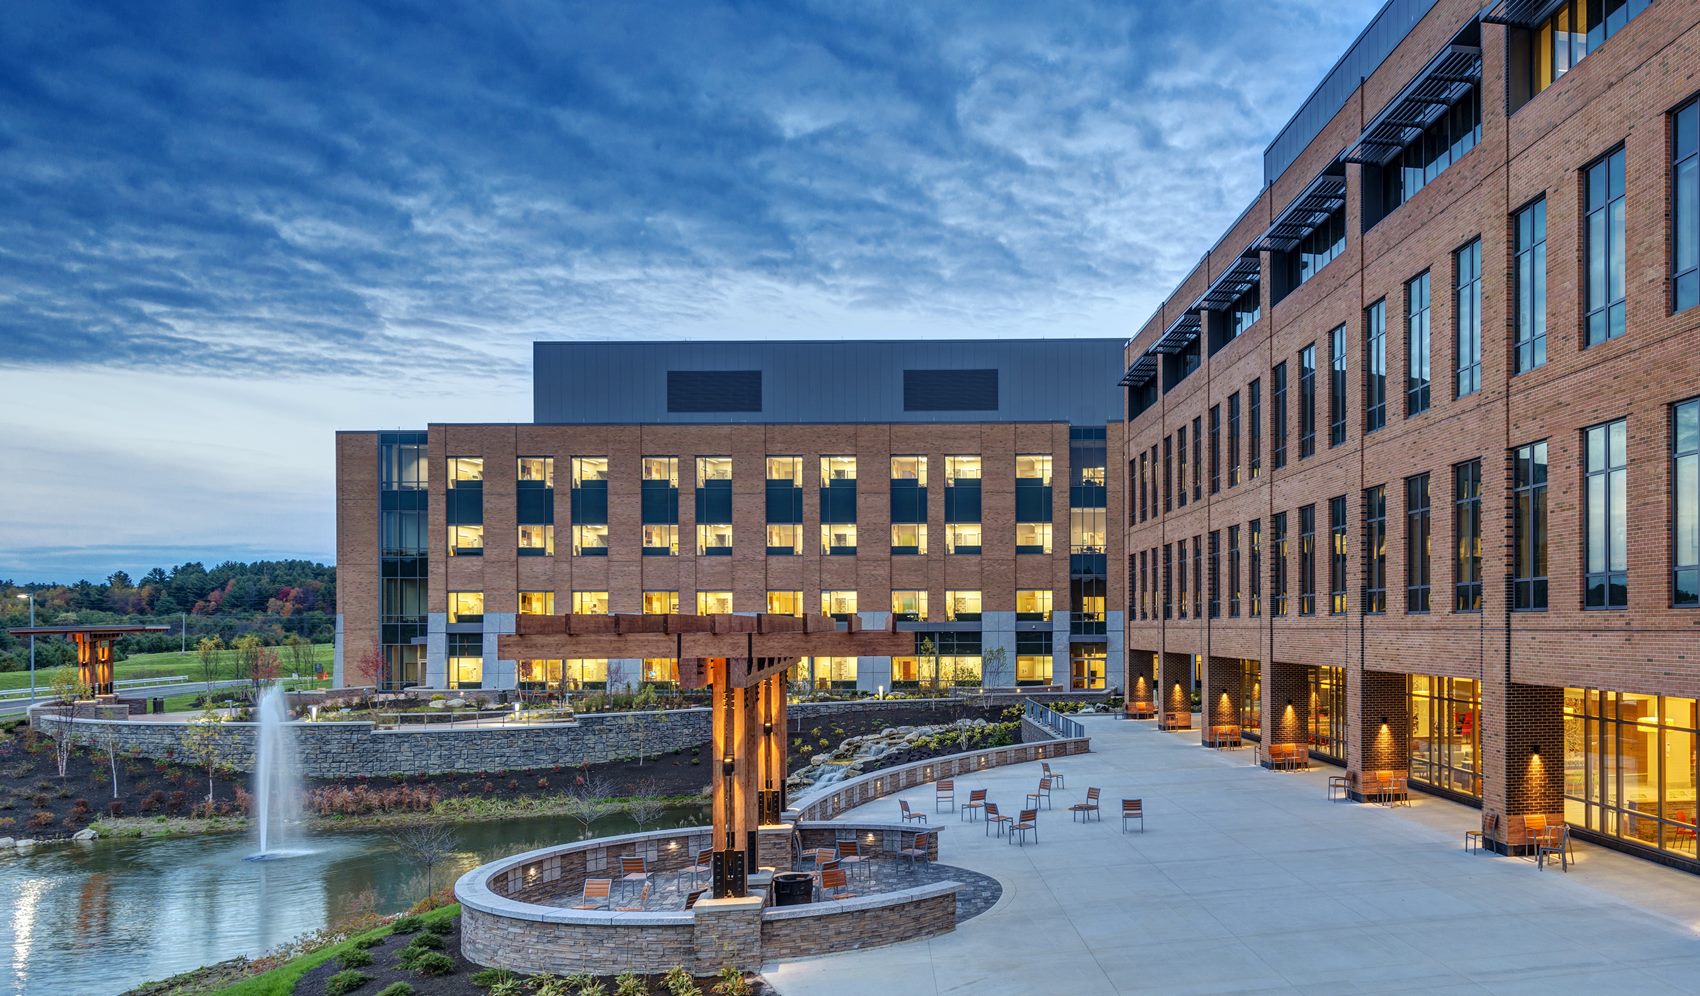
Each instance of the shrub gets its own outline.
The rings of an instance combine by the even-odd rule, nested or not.
[[[33,813],[29,821],[29,826],[33,828],[45,828],[51,825],[54,821],[54,814],[50,811],[44,810],[40,810]]]
[[[36,794],[31,798],[31,802],[38,808],[43,808],[50,805],[52,798],[50,794],[45,792],[41,792]]]
[[[509,970],[497,968],[486,968],[473,972],[468,978],[472,985],[482,988],[488,988],[499,982],[518,978],[515,974]]]
[[[587,982],[579,987],[576,992],[576,996],[607,996],[607,988],[599,979],[591,978]]]
[[[526,996],[528,989],[517,977],[499,981],[490,987],[490,996]]]
[[[440,950],[446,947],[442,937],[434,933],[420,933],[414,937],[409,946],[417,949]]]
[[[392,932],[399,934],[409,934],[416,933],[422,929],[424,924],[422,918],[415,916],[407,916],[397,919],[392,925]]]
[[[325,986],[325,993],[329,996],[338,996],[354,991],[372,980],[372,975],[351,969],[347,969],[336,973],[329,977]]]
[[[360,968],[372,965],[374,960],[372,955],[364,949],[357,946],[343,953],[340,959],[341,966],[346,969]]]
[[[440,936],[446,936],[452,933],[454,928],[454,920],[447,918],[440,918],[426,922],[425,929],[429,934]]]
[[[719,996],[752,996],[753,990],[750,984],[739,970],[729,964],[723,966],[718,974],[719,981],[712,989],[713,993]]]
[[[385,987],[377,992],[376,996],[412,996],[416,991],[412,985],[404,981],[397,981]]]
[[[451,974],[456,970],[453,960],[440,952],[428,951],[417,956],[413,961],[412,967],[415,971],[424,976],[442,976]]]
[[[536,785],[539,790],[549,790],[549,781],[547,777],[539,777],[537,780]]]
[[[170,793],[166,807],[169,813],[178,814],[183,812],[187,805],[188,801],[188,797],[186,792],[182,790],[177,790]]]
[[[675,966],[666,973],[663,978],[663,984],[672,996],[701,996],[701,990],[696,984],[694,978],[681,966]]]
[[[648,996],[649,992],[647,985],[635,973],[627,972],[618,976],[615,981],[615,996]]]
[[[121,817],[124,813],[125,808],[123,800],[114,800],[109,802],[106,807],[109,815],[113,817]]]
[[[382,945],[389,935],[376,934],[363,936],[356,938],[353,943],[356,948],[365,950]]]
[[[4,817],[0,819],[0,828],[10,828],[16,826],[16,819],[12,817]]]

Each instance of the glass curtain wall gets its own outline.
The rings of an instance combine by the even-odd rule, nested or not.
[[[1409,775],[1412,780],[1446,790],[1475,797],[1481,796],[1480,684],[1477,680],[1413,674],[1409,680],[1410,735],[1409,740]]]
[[[1345,762],[1347,730],[1346,681],[1343,667],[1325,667],[1308,668],[1309,695],[1308,726],[1310,752],[1342,762]]]
[[[1565,817],[1568,822],[1630,843],[1667,852],[1691,860],[1696,858],[1696,747],[1700,721],[1695,699],[1570,688],[1565,690]]]

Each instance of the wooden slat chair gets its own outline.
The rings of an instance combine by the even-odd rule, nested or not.
[[[909,804],[906,800],[900,800],[900,812],[902,820],[905,823],[916,821],[923,823],[927,823],[927,815],[912,811]]]
[[[688,893],[683,908],[686,910],[692,910],[699,900],[707,891],[706,889],[697,889]]]
[[[1001,837],[1005,835],[1006,825],[1012,823],[1015,818],[1000,813],[996,804],[988,802],[985,809],[986,835],[990,835],[994,825],[996,826],[997,836]]]
[[[940,811],[942,807],[949,806],[954,807],[954,779],[941,779],[936,783],[935,796],[935,812]]]
[[[612,879],[603,878],[585,879],[580,902],[572,908],[581,910],[607,909],[609,904],[612,884]]]
[[[1048,762],[1042,762],[1042,771],[1043,775],[1051,778],[1055,787],[1062,788],[1066,788],[1066,783],[1063,774],[1053,771]]]
[[[696,855],[695,863],[688,869],[691,875],[693,888],[695,886],[700,876],[712,875],[713,848],[700,849]]]
[[[1071,812],[1071,820],[1077,817],[1084,821],[1090,821],[1094,814],[1100,814],[1100,788],[1092,787],[1087,790],[1087,797],[1085,801],[1073,804],[1069,807]]]
[[[1141,833],[1144,832],[1145,823],[1143,812],[1142,799],[1123,799],[1121,809],[1122,829],[1125,834],[1128,822],[1135,819],[1139,821]]]
[[[1566,822],[1548,828],[1536,843],[1536,861],[1538,869],[1544,869],[1544,865],[1550,856],[1555,856],[1560,861],[1562,870],[1567,873],[1569,863],[1573,858],[1570,845],[1570,827]]]
[[[837,862],[842,865],[854,866],[867,861],[866,857],[860,853],[858,841],[852,840],[841,840],[836,842]]]
[[[640,884],[647,885],[651,874],[648,868],[647,858],[640,855],[624,855],[619,858],[621,875],[621,882],[628,887],[634,887]]]
[[[1483,814],[1481,826],[1476,829],[1466,830],[1464,834],[1464,848],[1467,852],[1473,850],[1480,850],[1484,842],[1492,840],[1496,837],[1499,825],[1499,815],[1494,813]]]
[[[840,868],[832,868],[823,871],[821,878],[821,890],[823,898],[834,899],[854,898],[855,894],[848,891],[848,877],[846,871]]]
[[[1027,793],[1024,802],[1032,804],[1036,810],[1042,804],[1049,808],[1051,801],[1052,779],[1047,776],[1040,779],[1037,789],[1033,792]]]
[[[637,905],[632,905],[622,906],[615,908],[615,912],[645,912],[650,895],[650,883],[645,881],[638,899]]]
[[[960,806],[961,816],[969,821],[973,821],[986,805],[987,789],[971,789],[969,800]]]
[[[929,846],[929,838],[933,832],[916,832],[911,846],[899,850],[898,854],[900,858],[907,859],[912,865],[918,862],[926,862],[930,860],[931,854]]]
[[[1037,822],[1039,811],[1035,809],[1022,809],[1018,818],[1010,826],[1006,842],[1013,841],[1020,835],[1019,845],[1024,846],[1027,833],[1032,831],[1036,843],[1038,843],[1037,831]]]

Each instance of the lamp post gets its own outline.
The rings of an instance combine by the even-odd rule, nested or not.
[[[30,706],[34,705],[36,697],[35,650],[36,636],[31,633],[30,638],[30,673],[31,685]],[[28,599],[29,604],[29,626],[33,629],[35,625],[35,605],[33,592],[21,593],[16,596],[20,600]]]

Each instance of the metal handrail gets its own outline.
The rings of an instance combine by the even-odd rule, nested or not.
[[[1077,721],[1064,715],[1033,699],[1025,699],[1023,703],[1024,717],[1034,723],[1065,739],[1083,738],[1085,734],[1084,726]]]

